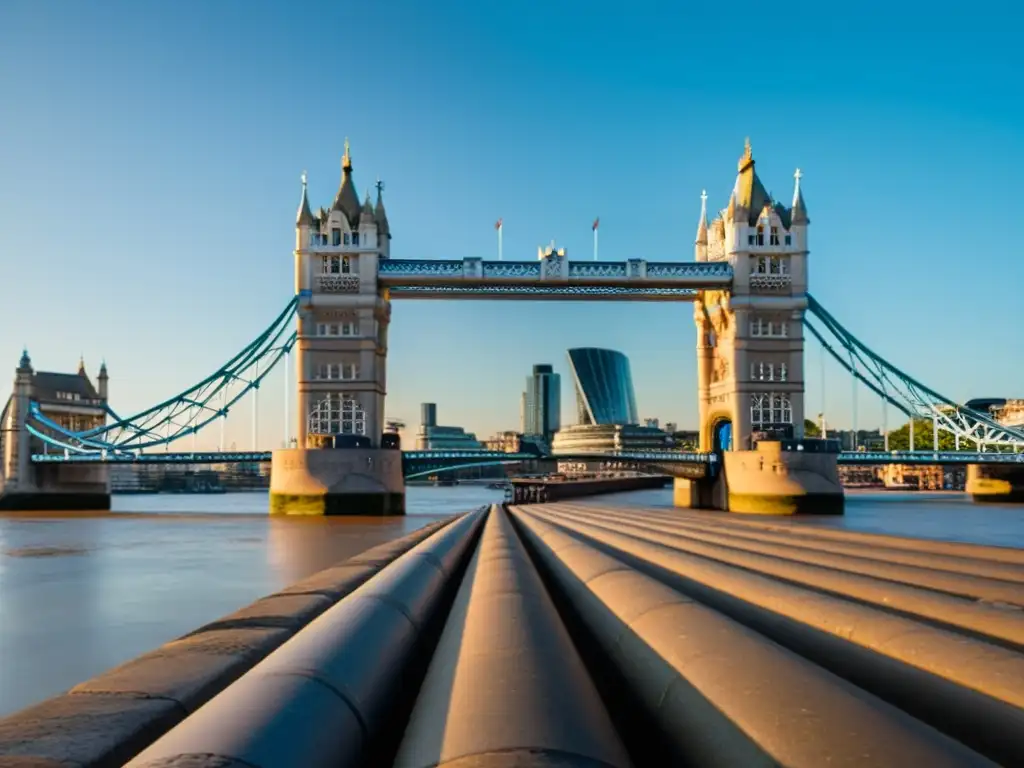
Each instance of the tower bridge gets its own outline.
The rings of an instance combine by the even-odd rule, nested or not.
[[[311,208],[304,174],[295,228],[294,295],[271,325],[219,369],[184,392],[127,418],[110,409],[105,392],[90,422],[70,421],[33,391],[31,365],[19,367],[14,392],[3,412],[0,442],[2,489],[0,504],[66,506],[103,504],[103,464],[119,461],[157,461],[152,452],[209,429],[221,429],[221,451],[208,455],[224,457],[223,426],[228,414],[245,398],[255,399],[261,382],[280,363],[294,368],[285,383],[295,386],[294,421],[285,428],[298,447],[272,452],[272,512],[402,513],[408,462],[455,462],[440,456],[405,457],[383,445],[391,301],[406,299],[481,299],[603,301],[685,301],[693,304],[696,343],[700,449],[688,462],[662,455],[660,465],[716,466],[717,472],[676,472],[676,503],[746,512],[842,511],[837,462],[861,462],[803,434],[805,416],[804,329],[866,389],[905,416],[932,422],[932,462],[939,461],[938,433],[946,430],[976,449],[971,469],[975,494],[1006,498],[1024,493],[1024,476],[1017,467],[1024,429],[944,397],[870,350],[809,294],[809,218],[798,169],[790,205],[772,199],[758,176],[748,140],[726,206],[711,216],[703,193],[692,261],[642,255],[620,261],[575,261],[553,243],[538,250],[537,260],[507,261],[476,258],[433,260],[391,258],[392,232],[379,183],[375,201],[357,197],[351,153],[346,142],[338,191],[329,207]],[[360,435],[364,447],[334,450],[322,447],[337,435]],[[83,497],[80,472],[96,464],[90,483],[102,492]],[[882,453],[874,461],[917,462],[912,435],[910,455]]]

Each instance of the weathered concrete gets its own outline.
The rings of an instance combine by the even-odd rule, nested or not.
[[[400,515],[405,514],[405,493],[401,451],[375,448],[317,449],[279,449],[272,454],[270,498],[270,514],[313,515]]]
[[[724,462],[722,478],[728,490],[728,511],[750,514],[780,515],[801,514],[842,514],[844,507],[843,491],[839,480],[837,454],[784,450],[781,442],[760,441],[754,451],[727,451],[722,454]]]
[[[676,754],[661,764],[689,764],[705,766],[878,766],[964,766],[989,764],[983,758],[896,709],[776,645],[755,632],[657,581],[543,519],[536,506],[513,510],[531,547],[600,651],[600,659],[624,676],[647,716],[656,722]]]
[[[598,525],[565,518],[556,511],[537,506],[528,508],[532,516],[571,529],[628,564],[779,643],[988,756],[1005,764],[1024,764],[1024,660],[1019,647],[1006,647],[883,609],[874,608],[848,595],[825,595],[816,585],[800,586],[646,540],[629,524],[609,522]]]
[[[760,441],[754,450],[735,450],[722,452],[721,468],[716,476],[699,479],[675,478],[673,502],[676,506],[694,509],[715,509],[754,515],[842,514],[844,509],[844,494],[839,480],[837,454],[810,451],[788,450],[783,443],[775,441]]]
[[[670,481],[669,477],[651,475],[609,478],[597,478],[559,481],[553,480],[515,479],[511,483],[517,499],[522,498],[518,503],[529,503],[525,496],[533,489],[543,494],[546,501],[550,502],[590,496],[662,487],[666,486]]]
[[[267,768],[363,766],[367,748],[375,742],[393,713],[393,703],[407,686],[415,686],[420,681],[406,678],[411,663],[424,640],[424,627],[435,617],[470,554],[485,516],[483,510],[464,516],[398,558],[303,629],[236,682],[128,763],[135,768],[176,765],[190,756]]]
[[[971,495],[973,500],[980,502],[1024,503],[1024,465],[973,465],[968,465],[965,491]]]
[[[102,511],[110,509],[111,500],[109,476],[109,467],[105,465],[63,464],[29,464],[24,469],[24,476],[16,482],[8,482],[0,475],[0,510],[47,511]]]
[[[73,688],[70,692],[45,701],[0,720],[0,765],[45,765],[47,761],[87,768],[118,767],[229,685],[294,634],[307,623],[378,573],[385,565],[450,523],[444,520],[362,553],[344,564],[320,572],[276,594],[267,597]]]
[[[631,764],[596,690],[545,589],[504,511],[494,507],[488,519],[479,545],[460,588],[409,723],[394,768],[438,768],[534,765],[537,754],[559,755],[563,765],[595,765],[624,768]]]

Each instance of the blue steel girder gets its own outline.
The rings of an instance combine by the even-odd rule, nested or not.
[[[874,452],[868,451],[858,452],[844,451],[839,456],[839,464],[857,465],[911,464],[926,465],[946,464],[951,465],[982,464],[1024,464],[1024,453],[964,451],[912,451]]]
[[[107,412],[113,421],[100,427],[78,432],[66,429],[45,415],[37,403],[31,403],[27,427],[33,435],[60,452],[94,453],[98,452],[112,454],[140,451],[166,445],[185,436],[193,435],[218,419],[225,418],[233,405],[259,386],[262,381],[294,346],[296,338],[292,325],[299,299],[294,296],[274,321],[254,340],[212,374],[187,390],[139,413],[123,418],[107,407]]]
[[[896,407],[910,418],[932,420],[938,428],[974,443],[978,446],[999,446],[1024,448],[1024,429],[1001,424],[988,414],[970,409],[938,393],[907,374],[871,350],[844,327],[812,297],[807,295],[808,313],[821,323],[823,331],[805,315],[804,326],[816,337],[826,351],[857,379],[886,402]]]

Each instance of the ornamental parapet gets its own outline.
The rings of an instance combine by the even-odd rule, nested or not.
[[[631,259],[619,262],[573,262],[560,255],[555,254],[536,261],[487,261],[477,258],[458,260],[386,260],[378,263],[378,277],[381,285],[424,286],[455,286],[473,284],[490,286],[552,284],[591,286],[628,285],[638,287],[728,287],[732,281],[732,266],[723,262],[651,262],[641,259]]]

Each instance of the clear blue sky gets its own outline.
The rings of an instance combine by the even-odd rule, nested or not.
[[[350,136],[359,188],[383,177],[397,258],[460,258],[495,254],[494,220],[505,218],[505,257],[531,259],[551,237],[579,258],[591,257],[590,222],[600,215],[602,258],[690,259],[702,187],[713,209],[725,206],[745,136],[751,136],[761,178],[779,198],[790,200],[793,168],[800,166],[811,223],[812,292],[869,345],[940,391],[960,400],[983,395],[1022,395],[1024,100],[1018,34],[1022,14],[1011,5],[977,14],[927,5],[743,4],[436,1],[292,3],[242,0],[162,2],[5,0],[0,8],[0,369],[12,373],[24,343],[38,369],[73,370],[81,352],[93,372],[103,356],[109,363],[114,406],[126,414],[179,391],[209,373],[266,325],[292,293],[293,226],[302,169],[308,169],[313,204],[328,204],[337,187],[343,139]],[[693,426],[696,412],[692,310],[689,305],[406,302],[394,305],[389,360],[388,414],[416,422],[420,401],[437,401],[440,419],[484,433],[516,427],[523,380],[533,363],[551,362],[564,374],[563,412],[571,414],[565,349],[595,344],[621,350],[631,358],[641,414]],[[280,375],[260,395],[263,443],[280,441],[283,393]],[[830,421],[849,424],[850,384],[833,372],[827,385]],[[817,350],[808,351],[808,414],[821,408]],[[241,448],[248,443],[248,418],[230,427]],[[879,418],[861,395],[861,424]]]

